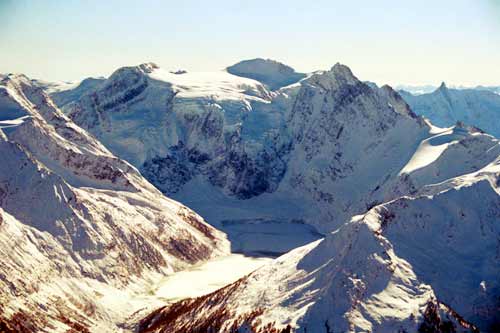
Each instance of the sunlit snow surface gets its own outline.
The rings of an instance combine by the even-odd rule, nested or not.
[[[447,149],[450,144],[457,142],[468,133],[462,133],[452,128],[440,129],[442,128],[433,127],[431,131],[435,135],[421,142],[415,153],[405,167],[401,170],[400,174],[408,173],[426,166],[437,160],[442,153]]]
[[[102,283],[96,283],[92,280],[87,280],[90,284],[79,281],[73,281],[79,284],[81,289],[90,291],[95,293],[97,303],[110,310],[110,321],[114,322],[123,328],[123,332],[131,332],[138,319],[157,308],[182,299],[203,296],[227,285],[250,273],[274,259],[270,257],[251,257],[240,254],[231,254],[227,256],[215,258],[200,265],[195,266],[166,277],[155,274],[137,283],[131,283],[126,290],[119,290]],[[101,327],[95,327],[96,332]],[[102,327],[107,330],[110,327]]]
[[[189,72],[182,74],[175,74],[163,69],[157,69],[148,75],[153,79],[170,83],[173,85],[178,92],[178,96],[187,98],[206,97],[214,97],[229,100],[251,99],[249,95],[257,94],[262,88],[261,84],[255,80],[239,77],[231,74],[225,71],[211,72]],[[255,97],[255,100],[264,101],[261,98]]]
[[[0,128],[6,129],[5,128],[13,127],[21,125],[24,121],[25,120],[31,116],[24,116],[19,118],[11,120],[6,120],[0,121]]]
[[[264,264],[269,262],[274,258],[268,257],[252,257],[241,254],[231,254],[231,255],[214,259],[205,263],[174,274],[162,280],[155,289],[151,291],[155,296],[170,301],[191,297],[195,297],[207,294],[227,285],[250,273]]]

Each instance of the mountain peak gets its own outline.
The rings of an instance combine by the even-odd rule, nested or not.
[[[306,75],[302,73],[297,73],[292,67],[271,59],[255,58],[256,59],[244,60],[226,68],[226,71],[231,74],[256,80],[266,85],[273,90],[275,90],[294,83],[305,77]]]
[[[114,78],[132,75],[133,76],[142,76],[145,74],[149,74],[153,72],[155,70],[160,68],[158,65],[152,62],[146,62],[148,63],[144,63],[134,66],[129,66],[121,67],[116,70],[110,75],[109,79],[113,80]]]
[[[26,75],[17,73],[10,73],[0,78],[5,82],[28,83],[31,81]]]
[[[242,69],[243,67],[247,69],[254,69],[258,68],[262,70],[264,69],[285,72],[296,72],[293,68],[278,61],[271,59],[257,58],[252,59],[243,60],[231,66],[227,67],[228,71],[238,69],[238,68]]]
[[[359,82],[359,81],[348,66],[338,63],[337,63],[327,72],[324,73],[331,79],[332,79],[339,84],[355,84]]]
[[[348,66],[342,64],[337,62],[331,69],[331,71],[334,75],[349,78],[354,78],[354,76],[352,72]]]
[[[144,63],[137,66],[140,70],[146,73],[152,73],[155,69],[159,69],[160,67],[156,64],[152,62],[147,62],[149,63]]]
[[[448,88],[445,82],[443,81],[439,87],[438,90],[447,90]]]

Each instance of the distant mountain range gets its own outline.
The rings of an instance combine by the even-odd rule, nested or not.
[[[404,91],[400,91],[401,95],[410,106],[415,113],[427,117],[434,124],[438,126],[445,127],[453,126],[457,122],[461,122],[475,126],[497,137],[500,137],[500,103],[500,94],[494,90],[482,89],[450,89],[443,83],[439,88],[432,92],[416,95]]]
[[[394,88],[399,91],[405,91],[410,93],[414,95],[419,95],[433,92],[439,88],[439,86],[427,85],[398,85]],[[481,85],[473,87],[463,86],[450,85],[449,88],[457,90],[483,90],[490,91],[495,93],[500,94],[500,86],[481,86]]]

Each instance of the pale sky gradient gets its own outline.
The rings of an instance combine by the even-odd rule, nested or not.
[[[74,80],[89,76],[108,75],[120,66],[131,65],[152,61],[167,69],[185,69],[193,71],[205,71],[222,69],[240,60],[258,57],[277,59],[301,71],[310,71],[330,68],[336,61],[348,65],[360,79],[392,84],[438,84],[442,81],[456,85],[500,85],[500,0],[422,0],[418,1],[360,0],[339,1],[331,0],[246,1],[226,0],[199,1],[61,0],[0,0],[0,73],[21,72],[35,78],[50,80]]]

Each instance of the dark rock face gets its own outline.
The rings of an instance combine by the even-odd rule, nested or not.
[[[170,148],[170,154],[164,157],[157,156],[145,162],[141,168],[142,174],[150,181],[161,189],[165,194],[172,194],[178,192],[181,187],[193,177],[193,171],[189,164],[189,159],[182,143],[178,145]],[[204,161],[204,156],[193,156],[194,161]]]
[[[181,141],[178,145],[170,147],[168,156],[162,157],[157,156],[145,162],[141,168],[143,175],[167,194],[172,194],[176,193],[197,174],[204,175],[212,185],[226,188],[232,194],[241,199],[247,199],[276,189],[286,170],[286,156],[290,147],[283,147],[279,152],[274,148],[263,149],[255,158],[250,156],[238,146],[233,147],[219,155],[213,156],[206,152],[202,152],[193,148],[189,149]]]
[[[242,199],[247,199],[271,190],[271,182],[269,178],[269,174],[271,171],[263,162],[259,165],[257,161],[251,159],[247,154],[233,151],[223,160],[213,166],[208,172],[208,177],[213,185],[222,185],[228,181],[227,177],[217,171],[224,169],[228,169],[238,181],[229,183],[229,190],[239,198]]]
[[[458,332],[479,333],[479,329],[470,323],[466,321],[454,311],[436,300],[428,302],[424,314],[424,319],[418,328],[418,333],[454,333]]]

